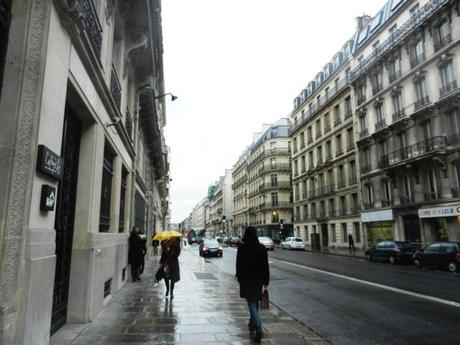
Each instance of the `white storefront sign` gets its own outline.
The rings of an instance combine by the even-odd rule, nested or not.
[[[455,206],[451,206],[432,208],[420,209],[418,210],[419,218],[430,218],[443,217],[460,216],[460,205],[453,205]]]
[[[385,210],[371,212],[367,212],[361,213],[361,222],[369,222],[388,221],[392,221],[393,219],[393,213],[392,209],[389,209]]]

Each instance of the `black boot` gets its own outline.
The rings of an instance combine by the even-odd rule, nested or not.
[[[259,343],[261,343],[261,340],[263,336],[263,333],[261,329],[257,329],[259,330],[256,330],[256,333],[254,338],[254,342]]]

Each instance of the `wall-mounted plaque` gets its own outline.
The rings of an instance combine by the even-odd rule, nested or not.
[[[64,159],[59,156],[44,145],[38,145],[37,169],[40,171],[59,180],[62,179],[64,168]]]
[[[53,211],[56,200],[56,188],[52,186],[48,185],[42,185],[41,199],[40,202],[40,210],[45,211]]]

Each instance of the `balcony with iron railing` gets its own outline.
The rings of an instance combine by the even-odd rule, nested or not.
[[[337,183],[337,188],[340,189],[345,187],[346,186],[345,181],[345,180],[346,179],[342,178],[338,180]]]
[[[327,125],[325,125],[324,129],[324,133],[326,133],[330,131],[331,131],[331,127],[328,123]]]
[[[125,127],[128,134],[128,136],[132,141],[133,139],[133,120],[129,111],[129,109],[126,110]]]
[[[369,134],[368,128],[364,128],[363,130],[359,132],[359,135],[360,139],[367,137]]]
[[[447,34],[444,36],[439,37],[439,39],[434,41],[434,49],[436,53],[438,51],[452,42],[452,38],[450,34]]]
[[[449,3],[449,0],[431,0],[423,6],[384,41],[379,45],[379,49],[375,49],[368,57],[364,59],[351,71],[350,76],[351,81],[354,81],[367,71],[373,66],[386,56],[389,51],[398,46],[411,34],[416,30],[427,20],[431,17],[443,6]]]
[[[384,118],[382,119],[380,119],[375,125],[375,131],[378,131],[384,128],[385,126],[386,128],[386,119]]]
[[[341,124],[341,121],[342,123],[340,116],[338,119],[337,117],[334,121],[334,125],[335,127]]]
[[[392,205],[392,201],[389,199],[382,199],[381,202],[382,207],[387,207]]]
[[[263,203],[259,205],[259,210],[272,209],[278,209],[291,208],[293,207],[293,203],[290,202],[278,201],[279,202]]]
[[[241,185],[242,184],[246,181],[247,181],[248,177],[247,174],[242,175],[241,177],[234,181],[233,185],[232,183],[232,188],[234,189]]]
[[[262,191],[277,189],[284,189],[288,188],[288,189],[292,188],[292,185],[290,181],[279,181],[276,183],[269,183],[263,184],[259,186],[259,190]]]
[[[389,81],[391,83],[395,81],[401,77],[401,70],[397,70],[392,72],[388,75]]]
[[[115,103],[118,109],[120,109],[121,105],[121,87],[115,67],[112,65],[111,73],[110,86],[110,92]]]
[[[357,182],[357,176],[351,176],[349,179],[349,185],[353,185],[357,184],[358,180]]]
[[[431,138],[392,152],[387,155],[383,155],[381,159],[381,167],[386,168],[398,165],[402,163],[406,163],[411,160],[418,159],[428,154],[439,152],[445,152],[446,148],[446,137],[442,136],[437,136]]]
[[[363,208],[367,210],[367,209],[371,209],[374,208],[374,202],[363,202]]]
[[[400,204],[402,205],[406,205],[415,203],[415,197],[412,195],[405,195],[400,197]]]
[[[438,200],[442,198],[440,192],[426,192],[425,191],[424,196],[425,201],[429,201]]]
[[[423,52],[415,56],[410,58],[410,64],[411,68],[413,68],[425,61],[425,55]]]
[[[328,185],[322,186],[317,189],[316,194],[318,196],[322,196],[334,193],[335,191],[335,185],[333,184]]]
[[[394,123],[400,120],[405,117],[405,110],[404,108],[392,114],[392,118],[393,122]]]
[[[321,219],[325,219],[327,218],[327,214],[326,211],[322,210],[323,211],[319,211],[318,218]]]
[[[321,130],[317,130],[315,138],[317,139],[321,137],[322,135],[322,134]]]
[[[372,165],[370,164],[363,164],[361,167],[361,173],[364,174],[369,173],[372,169]]]
[[[428,95],[424,96],[419,99],[418,98],[414,104],[414,111],[417,111],[430,103],[430,99]]]
[[[454,80],[449,83],[448,83],[444,86],[440,88],[440,97],[444,97],[458,88],[456,80]]]
[[[360,207],[358,206],[352,206],[350,209],[350,213],[353,214],[359,214],[360,212]]]
[[[270,173],[276,171],[291,171],[292,167],[289,163],[274,163],[276,164],[265,165],[261,168],[260,173]]]
[[[338,216],[342,216],[346,215],[347,211],[346,213],[346,208],[344,207],[339,207],[337,210],[337,212]]]
[[[325,161],[328,162],[332,161],[333,159],[332,153],[330,153],[326,154],[326,156]]]

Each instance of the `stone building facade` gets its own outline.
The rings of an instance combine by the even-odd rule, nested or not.
[[[379,239],[390,238],[407,241],[420,245],[439,240],[460,241],[460,227],[458,217],[460,213],[460,96],[457,79],[460,75],[460,22],[459,1],[438,0],[412,1],[390,1],[358,33],[358,44],[351,65],[350,77],[353,85],[356,101],[360,174],[360,185],[364,210],[361,216],[366,231],[364,236],[370,245]]]
[[[293,205],[290,157],[291,153],[291,143],[288,133],[290,122],[286,117],[267,127],[256,141],[249,147],[249,156],[247,160],[247,192],[249,224],[257,228],[259,235],[269,236],[275,240],[279,240],[292,234],[292,223],[293,219],[292,210]]]
[[[127,243],[130,227],[137,225],[150,236],[154,232],[163,229],[167,221],[169,173],[168,153],[163,133],[166,122],[162,57],[161,0],[130,2],[108,0],[2,1],[0,61],[1,79],[0,112],[0,174],[2,178],[0,189],[0,337],[1,344],[48,344],[50,335],[67,322],[83,323],[93,320],[102,309],[108,298],[124,284],[128,276]]]
[[[232,179],[233,201],[233,211],[232,234],[238,236],[242,237],[245,229],[248,225],[249,218],[248,213],[248,183],[247,164],[249,156],[249,151],[247,148],[241,155],[233,167]]]
[[[212,191],[208,196],[208,203],[205,214],[206,220],[206,237],[213,238],[219,236],[227,236],[229,232],[233,211],[233,192],[231,187],[232,185],[232,169],[226,169],[225,174],[215,183],[211,189]]]

